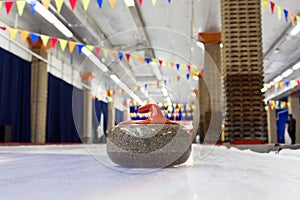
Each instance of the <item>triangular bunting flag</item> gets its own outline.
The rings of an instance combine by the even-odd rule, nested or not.
[[[26,0],[17,0],[16,3],[19,16],[22,16],[23,14],[26,3]]]
[[[15,40],[14,39],[18,31],[17,29],[11,28],[10,27],[9,32],[11,40]]]
[[[95,47],[91,45],[86,45],[86,47],[88,50],[92,52],[93,51]]]
[[[284,11],[285,21],[288,22],[289,14],[289,13],[285,8]]]
[[[118,52],[116,51],[110,51],[113,56],[117,56]]]
[[[77,44],[78,54],[81,54],[82,52],[82,48],[85,46],[82,44]]]
[[[48,10],[50,4],[50,0],[41,0],[42,3],[44,7]]]
[[[77,43],[72,41],[69,41],[68,46],[69,44],[69,52],[72,53],[73,53],[74,50]]]
[[[168,0],[169,5],[171,2],[171,0]]]
[[[157,62],[157,59],[156,58],[152,58],[152,62],[155,63]]]
[[[103,49],[103,53],[105,58],[107,57],[108,53],[108,49]]]
[[[66,47],[67,43],[67,40],[61,39],[59,39],[60,46],[62,51],[64,51]]]
[[[152,0],[152,5],[155,6],[157,1],[158,0]]]
[[[188,79],[189,81],[190,75],[191,74],[186,74],[187,81]]]
[[[103,0],[97,0],[97,1],[99,8],[102,8]]]
[[[290,18],[293,26],[295,26],[295,14],[294,13],[290,13]]]
[[[263,7],[265,11],[267,6],[268,1],[269,0],[263,0]]]
[[[90,0],[82,0],[83,7],[85,11],[87,10],[90,3]]]
[[[75,9],[75,5],[76,7],[77,0],[69,0],[71,7],[72,11],[76,10]]]
[[[146,63],[149,64],[151,60],[150,58],[145,58]]]
[[[163,61],[161,60],[158,61],[161,68]]]
[[[177,71],[178,69],[179,71],[180,65],[181,64],[176,64]]]
[[[3,2],[1,0],[0,2],[0,10],[2,7]]]
[[[118,55],[121,62],[123,58],[123,53],[121,52],[118,53]]]
[[[30,5],[31,13],[34,14],[35,13],[35,9],[34,8],[36,4],[36,1],[32,1],[28,4]]]
[[[278,19],[281,20],[282,16],[282,7],[281,6],[277,6],[277,11]]]
[[[141,56],[139,57],[140,63],[144,63],[145,59],[145,58]],[[150,57],[149,59],[149,63],[148,64],[150,63]],[[146,59],[146,61],[147,61],[147,60]]]
[[[142,5],[143,1],[144,0],[139,0],[139,4]]]
[[[29,32],[24,30],[21,30],[20,33],[21,34],[21,38],[22,42],[25,42],[28,36],[29,36]]]
[[[97,57],[99,57],[100,51],[101,49],[98,47],[97,46],[94,50]]]
[[[64,2],[64,0],[55,0],[55,2],[58,13],[60,13],[62,6]]]
[[[14,2],[12,1],[8,2],[5,2],[5,5],[7,14],[9,14],[11,9]]]
[[[31,38],[32,42],[32,44],[35,44],[37,41],[39,37],[39,35],[34,33],[30,33]]]
[[[130,56],[132,56],[128,53],[126,53],[125,56],[127,61],[129,62],[130,60]]]
[[[132,58],[135,60],[138,60],[138,55],[134,54],[133,56],[132,54]]]
[[[270,1],[270,6],[272,14],[274,14],[275,4],[274,2]]]
[[[58,39],[53,37],[54,38],[51,38],[52,47],[55,48],[57,43]]]
[[[109,1],[111,8],[114,8],[115,6],[116,0],[109,0]]]
[[[44,46],[46,47],[48,43],[49,39],[49,36],[43,35],[40,36],[40,37]]]
[[[300,24],[300,17],[298,16],[296,16],[297,22],[297,24]]]

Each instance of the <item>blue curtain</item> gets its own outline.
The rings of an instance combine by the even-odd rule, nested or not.
[[[94,129],[95,131],[100,122],[101,118],[101,113],[103,113],[104,120],[103,118],[104,125],[103,130],[104,128],[104,133],[107,134],[108,122],[108,104],[95,98],[93,101],[93,107],[94,112],[93,113]]]
[[[79,122],[82,117],[80,110],[82,110],[82,106],[78,108],[79,110],[73,118],[73,113],[72,106],[78,106],[82,105],[82,95],[82,91],[76,88],[62,80],[48,73],[48,92],[47,113],[46,136],[46,142],[80,142],[79,131],[76,129],[74,121]],[[72,101],[73,89],[79,101],[75,105]],[[79,129],[81,126],[79,124]]]
[[[284,109],[282,110],[277,110],[277,142],[280,143],[284,143],[284,138],[286,122],[288,119],[288,109]]]
[[[31,71],[31,63],[28,62],[3,49],[0,48],[0,114],[0,125],[8,125],[12,127],[12,142],[30,142],[30,93]]]
[[[124,121],[124,112],[121,111],[117,109],[116,108],[115,113],[116,124],[118,124],[123,121]]]

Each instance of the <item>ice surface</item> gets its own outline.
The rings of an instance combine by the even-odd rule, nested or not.
[[[133,174],[128,170],[117,170],[106,166],[93,157],[84,145],[71,145],[67,146],[46,146],[0,147],[0,200],[7,200],[59,200],[63,199],[72,200],[97,200],[106,199],[110,200],[167,199],[193,200],[202,199],[250,199],[300,199],[300,150],[282,150],[277,154],[273,153],[262,154],[223,147],[218,147],[194,145],[192,158],[185,164],[177,167],[158,170],[148,173]],[[105,145],[89,145],[88,149],[95,149],[105,157]]]

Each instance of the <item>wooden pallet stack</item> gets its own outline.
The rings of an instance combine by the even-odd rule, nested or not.
[[[222,54],[222,69],[226,101],[225,138],[228,141],[243,140],[259,140],[266,141],[267,137],[266,122],[266,114],[264,110],[262,89],[263,85],[263,70],[261,16],[261,4],[260,0],[221,0],[222,24],[222,41],[223,45]]]

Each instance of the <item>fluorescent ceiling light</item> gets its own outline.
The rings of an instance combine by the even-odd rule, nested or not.
[[[286,70],[286,71],[282,73],[282,76],[285,78],[292,74],[293,72],[293,70],[291,69],[290,69]]]
[[[291,30],[290,35],[293,36],[297,35],[300,31],[300,24],[297,25]]]
[[[55,26],[59,31],[67,37],[69,38],[73,37],[73,33],[64,25],[63,25],[61,21],[56,18],[58,17],[56,17],[39,2],[37,1],[36,0],[34,9],[44,18],[49,22]],[[30,4],[33,1],[31,0],[26,0],[28,1],[26,2]]]
[[[161,90],[163,94],[163,96],[168,96],[168,92],[166,88],[164,87],[162,87]]]
[[[300,62],[296,63],[292,68],[294,70],[298,70],[300,67]]]
[[[284,79],[283,78],[280,74],[279,76],[277,76],[274,80],[275,83],[280,82],[280,81]]]
[[[162,75],[160,71],[158,66],[156,65],[158,64],[153,64],[153,69],[156,76],[158,80],[162,80]]]
[[[196,45],[202,49],[204,49],[204,44],[201,42],[197,41],[196,44]]]
[[[134,0],[124,0],[125,3],[127,7],[131,7],[135,6],[135,4]]]
[[[262,88],[261,91],[263,93],[265,93],[267,90],[267,88]]]
[[[271,85],[273,86],[275,83],[274,81],[271,81],[270,84]]]
[[[111,77],[110,78],[118,84],[120,83],[120,79],[114,74],[113,74],[109,76]]]
[[[198,81],[199,79],[199,77],[194,75],[193,78],[194,80]]]
[[[85,47],[82,48],[82,53],[86,55],[98,68],[104,72],[107,72],[108,70],[108,69],[105,65],[101,63],[97,57],[90,51]]]

